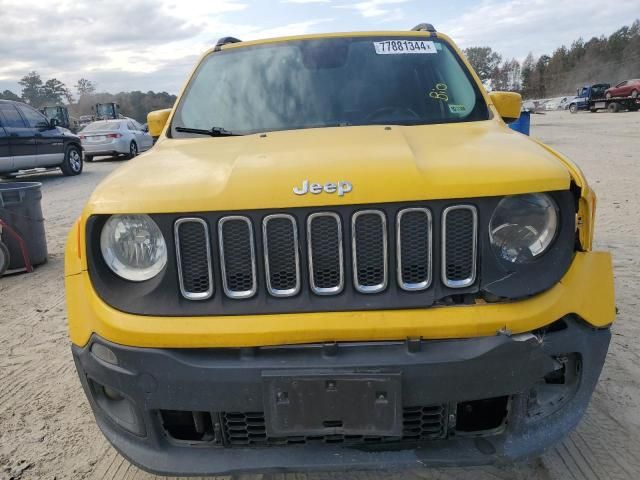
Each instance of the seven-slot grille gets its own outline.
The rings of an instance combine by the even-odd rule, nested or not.
[[[442,258],[442,280],[448,287],[457,288],[470,285],[475,282],[476,270],[476,255],[469,255],[469,252],[475,252],[477,241],[477,212],[474,207],[465,205],[448,207],[443,213],[442,230],[443,253]]]
[[[253,296],[257,289],[256,259],[254,242],[253,227],[251,222],[248,218],[240,216],[229,216],[220,220],[218,230],[220,249],[220,260],[224,290],[226,295],[231,298],[248,298]]]
[[[398,283],[402,289],[409,291],[423,290],[429,287],[431,283],[432,259],[432,219],[431,212],[425,208],[408,208],[399,212],[396,225],[397,243]]]
[[[179,276],[179,282],[182,295],[186,298],[192,300],[204,300],[210,298],[213,292],[211,245],[207,223],[203,220],[198,218],[184,218],[176,221],[174,228],[176,243],[176,251]]]
[[[374,293],[384,290],[387,285],[387,232],[386,219],[383,212],[376,210],[366,210],[355,213],[352,218],[352,242],[354,285],[357,290],[363,293]]]
[[[254,228],[255,219],[239,215],[222,217],[216,224],[219,253],[219,266],[224,294],[231,299],[249,299],[258,292],[258,272],[264,268],[264,286],[272,297],[293,297],[303,288],[303,273],[308,269],[308,288],[317,295],[336,295],[344,290],[346,275],[352,276],[354,289],[363,294],[375,294],[388,289],[390,273],[396,276],[398,287],[408,292],[425,290],[433,284],[434,230],[433,214],[427,207],[401,209],[390,222],[384,210],[372,209],[356,211],[346,220],[335,212],[317,212],[300,219],[288,214],[266,215],[260,219],[262,224]],[[471,286],[476,281],[478,220],[476,207],[469,205],[454,205],[441,212],[441,280],[447,288],[461,288]],[[205,300],[213,295],[213,270],[216,266],[211,254],[212,247],[206,221],[197,218],[179,219],[175,225],[176,248],[182,296],[190,300]],[[390,260],[390,239],[395,240],[395,263]],[[256,254],[256,235],[260,235],[262,256]],[[350,258],[349,265],[345,265],[346,258]]]
[[[340,217],[334,213],[321,212],[310,215],[307,222],[309,270],[311,288],[316,294],[325,295],[336,294],[342,291],[344,284],[344,261],[342,231],[342,225]]]
[[[297,225],[295,218],[290,215],[282,214],[268,215],[263,221],[263,237],[266,279],[268,292],[274,296],[281,297],[293,296],[298,293],[300,286],[299,247]]]

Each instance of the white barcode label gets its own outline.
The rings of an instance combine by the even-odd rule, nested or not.
[[[374,42],[375,52],[380,55],[385,54],[436,54],[437,52],[434,41],[400,40],[386,40],[388,41]]]

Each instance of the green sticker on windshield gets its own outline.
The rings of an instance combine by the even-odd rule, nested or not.
[[[467,110],[465,105],[459,105],[449,104],[448,106],[451,113],[455,113],[453,114],[460,113],[466,113],[466,109]]]

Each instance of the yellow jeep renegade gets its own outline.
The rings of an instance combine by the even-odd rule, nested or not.
[[[66,283],[72,351],[82,384],[102,432],[125,457],[146,470],[163,474],[205,474],[493,463],[537,455],[575,427],[583,415],[601,372],[615,315],[611,259],[608,253],[591,251],[596,198],[578,168],[558,153],[506,126],[520,115],[520,96],[510,93],[488,93],[450,38],[423,24],[410,31],[325,34],[244,42],[226,37],[202,57],[172,111],[151,112],[149,121],[159,141],[151,151],[117,170],[96,189],[69,237],[66,253]]]

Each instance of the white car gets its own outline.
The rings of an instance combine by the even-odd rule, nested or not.
[[[569,106],[579,97],[573,96],[569,96],[567,97],[563,97],[563,98],[560,102],[559,107],[560,109],[565,110],[569,109]]]
[[[116,120],[103,120],[94,122],[86,126],[79,135],[85,154],[85,160],[91,162],[95,156],[108,156],[125,155],[129,158],[133,158],[140,152],[147,150],[153,146],[153,139],[145,129],[136,121],[132,119],[118,119]]]
[[[555,97],[557,98],[552,98],[548,100],[544,103],[544,109],[548,111],[557,110],[561,108],[560,103],[561,105],[561,102],[564,97]]]

